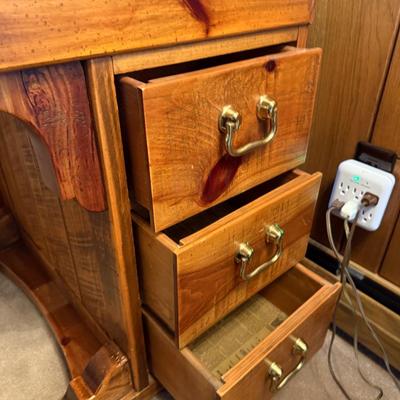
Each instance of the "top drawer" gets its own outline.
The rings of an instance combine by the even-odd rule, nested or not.
[[[319,69],[321,49],[291,49],[291,50],[243,61],[168,76],[146,73],[122,77],[119,82],[122,119],[128,138],[130,154],[132,183],[135,202],[147,209],[154,230],[159,231],[303,163],[305,159]]]

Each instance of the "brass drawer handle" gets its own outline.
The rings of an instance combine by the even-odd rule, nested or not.
[[[233,140],[235,133],[239,130],[242,119],[240,113],[235,110],[231,105],[224,106],[219,118],[219,130],[225,134],[225,146],[228,153],[234,157],[239,157],[244,155],[259,147],[263,146],[270,142],[275,136],[277,129],[277,102],[266,95],[262,95],[258,101],[256,111],[257,117],[261,120],[270,122],[264,132],[262,139],[248,143],[237,149],[233,148]]]
[[[235,257],[235,261],[237,264],[241,264],[240,275],[244,281],[250,280],[270,266],[278,261],[282,253],[283,248],[283,244],[284,230],[277,224],[272,224],[274,225],[267,226],[265,230],[266,238],[266,243],[274,243],[276,249],[273,256],[266,262],[259,266],[250,273],[247,273],[247,267],[254,253],[254,249],[247,243],[240,243],[238,251]]]
[[[302,339],[298,338],[295,342],[292,350],[293,354],[300,356],[300,360],[294,369],[288,373],[286,377],[282,378],[283,374],[283,370],[277,363],[266,360],[265,361],[269,367],[268,376],[271,380],[270,391],[273,392],[279,391],[281,389],[302,369],[305,363],[306,359],[306,355],[308,350],[308,346]]]

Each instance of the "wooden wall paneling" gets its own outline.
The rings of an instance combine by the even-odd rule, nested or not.
[[[324,51],[312,131],[305,169],[309,171],[322,171],[324,175],[313,229],[312,237],[327,244],[324,220],[324,216],[338,164],[343,160],[354,157],[356,143],[361,140],[369,140],[377,108],[378,101],[383,85],[397,30],[400,5],[397,0],[370,0],[367,8],[363,0],[344,1],[338,0],[318,0],[316,4],[315,19],[309,30],[308,47],[322,47]]]
[[[400,104],[399,100],[400,86],[400,34],[397,39],[397,40],[385,86],[372,138],[372,143],[396,151],[400,157]]]
[[[133,240],[132,226],[130,216],[130,206],[119,122],[118,109],[116,97],[112,59],[110,57],[90,60],[86,64],[87,82],[100,152],[100,159],[102,164],[109,210],[111,241],[115,255],[115,269],[117,273],[122,307],[122,316],[127,340],[123,348],[129,358],[136,390],[144,389],[148,382],[140,307],[139,291]]]
[[[376,231],[370,232],[358,228],[352,242],[352,260],[371,271],[377,273],[383,261],[395,227],[396,221],[400,211],[399,198],[400,200],[400,163],[397,163],[394,173],[396,177],[396,183],[393,191],[380,227]],[[400,276],[400,268],[399,270],[399,278]]]
[[[399,200],[400,196],[400,163],[398,161],[395,169],[396,183],[395,188],[383,221],[381,226],[378,231],[365,235],[361,238],[370,242],[363,245],[359,244],[360,250],[355,252],[355,261],[376,272],[381,265],[381,275],[390,281],[400,286],[400,271],[399,267],[400,261],[399,255],[400,239],[400,232],[399,221],[395,226],[400,210]],[[384,90],[376,120],[371,143],[393,150],[400,156],[400,104],[399,100],[400,84],[400,37],[398,36]]]
[[[20,0],[16,2],[3,2],[0,24],[4,33],[0,41],[0,70],[8,69],[103,55],[126,51],[232,35],[253,31],[259,31],[284,26],[292,26],[309,23],[313,2],[309,0],[251,0],[166,0],[161,2],[154,0],[121,0],[117,3],[108,1],[70,0],[65,2],[49,1]]]
[[[104,196],[104,189],[92,126],[89,106],[82,67],[79,62],[65,64],[2,74],[0,76],[0,89],[4,94],[0,99],[0,110],[14,115],[31,126],[38,140],[32,140],[42,174],[42,178],[46,183],[52,175],[47,174],[49,170],[54,170],[61,198],[66,200],[76,198],[83,207],[92,211],[101,211],[105,209]],[[49,187],[54,186],[52,181],[47,183]]]
[[[400,287],[400,217],[399,217],[393,234],[382,265],[379,273],[383,277],[387,279]]]

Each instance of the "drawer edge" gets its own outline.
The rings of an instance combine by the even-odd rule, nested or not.
[[[311,319],[317,319],[317,316],[323,318],[323,329],[327,330],[341,286],[340,282],[333,285],[328,284],[323,287],[286,321],[279,327],[255,349],[246,357],[245,362],[239,364],[227,373],[224,377],[225,384],[218,390],[218,394],[221,399],[226,400],[235,399],[234,390],[240,390],[239,385],[244,385],[247,376],[285,342],[293,331],[304,330],[307,323],[309,324]],[[325,335],[316,338],[317,342],[307,359],[311,358],[319,349],[322,345],[325,337]],[[275,361],[271,358],[270,361]]]
[[[144,325],[147,332],[149,366],[152,373],[171,394],[181,400],[193,400],[191,395],[194,391],[197,395],[196,400],[210,400],[216,398],[216,391],[222,384],[207,371],[197,359],[196,361],[188,349],[179,350],[176,346],[174,342],[164,331],[150,314],[144,310],[142,310],[144,317]],[[185,390],[186,386],[190,384],[190,390]]]

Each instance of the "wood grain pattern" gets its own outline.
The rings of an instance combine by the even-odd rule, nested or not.
[[[151,0],[119,1],[118,4],[106,1],[99,2],[71,0],[67,2],[22,0],[15,3],[4,3],[0,23],[5,33],[0,39],[0,70],[65,61],[133,50],[249,32],[309,23],[312,4],[311,0],[254,0],[250,1],[234,0],[167,0],[162,2]]]
[[[400,217],[398,220],[389,245],[380,270],[379,273],[381,276],[387,279],[391,282],[400,287],[400,274],[399,270],[400,260],[400,250],[399,252],[400,244]]]
[[[96,395],[96,399],[105,400],[120,399],[128,394],[133,392],[128,359],[113,343],[105,343],[90,360],[86,366],[82,374],[83,379],[92,392]]]
[[[322,284],[320,279],[314,280],[315,274],[304,273],[305,268],[299,265],[263,291],[266,298],[271,301],[269,290],[285,293],[293,292],[293,285],[286,286],[285,276],[293,274],[295,278],[288,281],[297,282],[296,293],[296,298],[287,297],[280,303],[284,304],[284,310],[290,311],[291,315],[246,356],[223,376],[222,380],[218,381],[196,358],[189,348],[178,350],[175,346],[173,341],[148,313],[144,313],[149,342],[150,367],[155,376],[168,390],[175,398],[186,399],[198,398],[203,400],[220,399],[247,399],[262,400],[270,398],[266,381],[266,365],[263,361],[266,357],[281,364],[286,372],[298,362],[297,358],[288,356],[292,353],[293,337],[302,337],[308,344],[310,349],[307,357],[311,357],[322,345],[330,320],[335,302],[340,288],[340,284],[332,285],[326,281]],[[192,384],[188,385],[189,380]]]
[[[128,354],[128,349],[120,299],[119,276],[110,234],[110,224],[108,212],[90,212],[84,209],[75,201],[60,201],[58,197],[44,185],[36,157],[31,144],[32,136],[31,127],[6,113],[0,113],[0,151],[1,189],[2,193],[7,193],[7,205],[12,212],[26,241],[30,241],[38,254],[61,280],[76,301],[97,323]]]
[[[300,48],[304,48],[307,46],[307,42],[309,30],[309,26],[307,25],[303,26],[300,26],[298,30],[298,33],[296,46]]]
[[[128,390],[124,384],[130,378],[123,373],[127,365],[125,359],[121,366],[120,360],[115,363],[115,354],[111,354],[111,358],[108,362],[111,366],[108,371],[103,383],[94,394],[81,375],[73,379],[70,383],[66,394],[63,400],[151,400],[161,389],[160,385],[153,379],[149,375],[149,385],[138,393],[132,390]],[[105,346],[100,351],[104,352]]]
[[[141,300],[145,304],[163,320],[173,332],[176,328],[176,311],[177,313],[175,288],[176,284],[175,273],[176,267],[174,251],[165,246],[161,241],[154,239],[154,234],[147,229],[142,229],[135,224],[134,229],[135,244],[138,254],[138,272],[141,278],[140,286],[141,292]]]
[[[315,20],[310,27],[308,42],[309,47],[319,46],[324,49],[319,86],[307,160],[305,167],[307,171],[320,170],[324,175],[312,233],[312,237],[321,242],[328,243],[323,222],[332,184],[335,177],[338,164],[343,160],[353,157],[357,142],[361,140],[368,141],[371,134],[380,93],[385,80],[385,76],[397,30],[400,7],[398,0],[371,0],[366,8],[364,0],[356,0],[349,2],[338,0],[318,0],[316,4]]]
[[[101,161],[103,167],[109,211],[108,219],[109,227],[108,242],[112,249],[114,257],[115,279],[116,291],[121,314],[123,332],[119,339],[122,347],[129,359],[134,380],[135,389],[139,391],[145,388],[148,383],[140,309],[140,301],[133,240],[132,226],[130,216],[130,207],[121,138],[112,64],[111,58],[104,58],[88,61],[86,67],[88,84]]]
[[[217,321],[230,311],[295,264],[304,257],[321,177],[317,173],[293,189],[285,185],[276,191],[276,197],[272,194],[260,197],[249,206],[238,210],[222,221],[223,227],[180,249],[177,259],[177,290],[178,298],[180,345],[187,344],[210,326],[211,321]],[[249,242],[255,251],[251,265],[254,267],[260,265],[273,255],[273,247],[265,246],[264,226],[277,223],[285,230],[284,250],[278,262],[262,274],[248,282],[243,282],[238,275],[238,266],[234,261],[234,255],[237,250],[237,243]],[[216,252],[216,248],[224,251]]]
[[[372,138],[372,143],[395,151],[400,157],[400,141],[399,137],[400,121],[400,108],[398,100],[398,95],[400,88],[400,80],[398,72],[400,67],[400,39],[398,36],[392,59],[377,117]],[[385,215],[381,230],[384,229],[384,242],[373,245],[376,249],[374,253],[379,255],[379,262],[372,264],[376,273],[380,267],[380,275],[391,282],[400,286],[399,254],[399,240],[400,234],[399,221],[395,227],[395,223],[400,212],[399,202],[400,194],[399,184],[400,174],[400,164],[398,160],[395,171],[396,184],[388,209]],[[371,263],[355,260],[368,268],[371,268]],[[378,238],[382,237],[381,233]]]
[[[400,69],[400,37],[397,37],[396,45],[394,51],[386,81],[385,86],[376,121],[372,138],[372,143],[393,150],[400,156],[400,135],[398,134],[400,125],[400,105],[398,101],[398,94],[400,90],[400,77],[398,72]]]
[[[49,152],[62,199],[71,199],[76,198],[81,205],[91,211],[101,211],[105,209],[103,184],[91,120],[88,98],[86,93],[85,80],[80,62],[65,64],[4,74],[0,74],[0,88],[4,95],[0,99],[0,110],[11,114],[32,126],[32,133],[37,135],[45,146],[41,145],[37,140],[33,142],[45,183],[50,187],[54,186],[48,171],[52,169],[48,162],[48,154],[41,154],[46,147]]]
[[[321,53],[320,49],[306,50],[295,50],[174,76],[151,80],[148,84],[142,84],[129,77],[121,78],[121,96],[126,99],[123,104],[128,137],[130,141],[130,154],[133,159],[147,157],[137,142],[142,135],[146,135],[148,164],[152,199],[151,204],[141,204],[150,210],[154,229],[159,231],[283,172],[291,169],[304,162],[312,113]],[[270,144],[242,158],[242,162],[233,180],[224,193],[211,203],[204,204],[201,200],[205,185],[211,170],[225,154],[222,135],[217,128],[218,116],[224,105],[230,104],[242,114],[243,122],[235,140],[236,147],[261,137],[264,124],[258,121],[255,110],[259,95],[267,94],[277,101],[279,125],[276,137]],[[140,91],[144,104],[145,133],[135,124],[131,110],[135,107],[130,92]],[[138,191],[147,179],[144,170],[132,170],[134,194]]]
[[[4,180],[1,190],[8,193],[8,205],[20,227],[35,245],[41,255],[58,273],[64,283],[79,300],[81,297],[77,277],[74,257],[69,246],[64,220],[63,210],[57,195],[44,185],[34,151],[31,142],[32,136],[30,127],[21,121],[3,113],[0,116],[0,151],[1,159],[0,166]]]
[[[176,244],[174,250],[164,245],[166,234],[156,235],[147,227],[137,219],[137,234],[139,246],[142,275],[144,289],[150,292],[143,297],[149,301],[149,306],[163,318],[175,332],[179,347],[183,347],[232,310],[295,264],[304,256],[320,181],[320,174],[309,175],[304,174],[231,213],[186,238],[181,239],[180,245]],[[234,261],[238,243],[248,241],[255,251],[250,268],[260,265],[272,256],[274,249],[265,245],[264,226],[277,222],[285,231],[284,250],[280,260],[266,271],[252,280],[245,282],[239,277],[239,267]],[[162,282],[157,278],[158,270],[163,268],[162,275],[170,273],[176,268],[176,276]],[[161,260],[153,255],[154,249],[161,246],[166,257],[162,257],[162,263],[153,265]],[[173,312],[175,308],[178,325],[174,326]],[[165,282],[173,282],[176,278],[173,287],[166,287]],[[176,307],[174,301],[174,292],[177,297]],[[156,244],[151,245],[150,237]]]
[[[117,55],[113,56],[113,65],[115,74],[122,74],[145,69],[163,66],[226,54],[280,44],[284,43],[295,42],[298,37],[299,28],[295,27],[290,27],[273,30],[242,34],[242,35],[230,37],[223,37],[205,41],[179,44],[174,46],[158,48],[136,51],[132,53]]]
[[[392,237],[396,222],[400,212],[399,202],[400,196],[400,163],[397,163],[394,172],[393,172],[396,178],[396,183],[384,215],[381,225],[376,232],[368,232],[358,228],[352,243],[352,261],[377,274],[384,260],[386,252]],[[344,250],[344,243],[341,249]]]
[[[0,200],[0,249],[3,249],[13,244],[18,241],[20,237],[17,225],[14,219],[10,213],[6,211]]]

